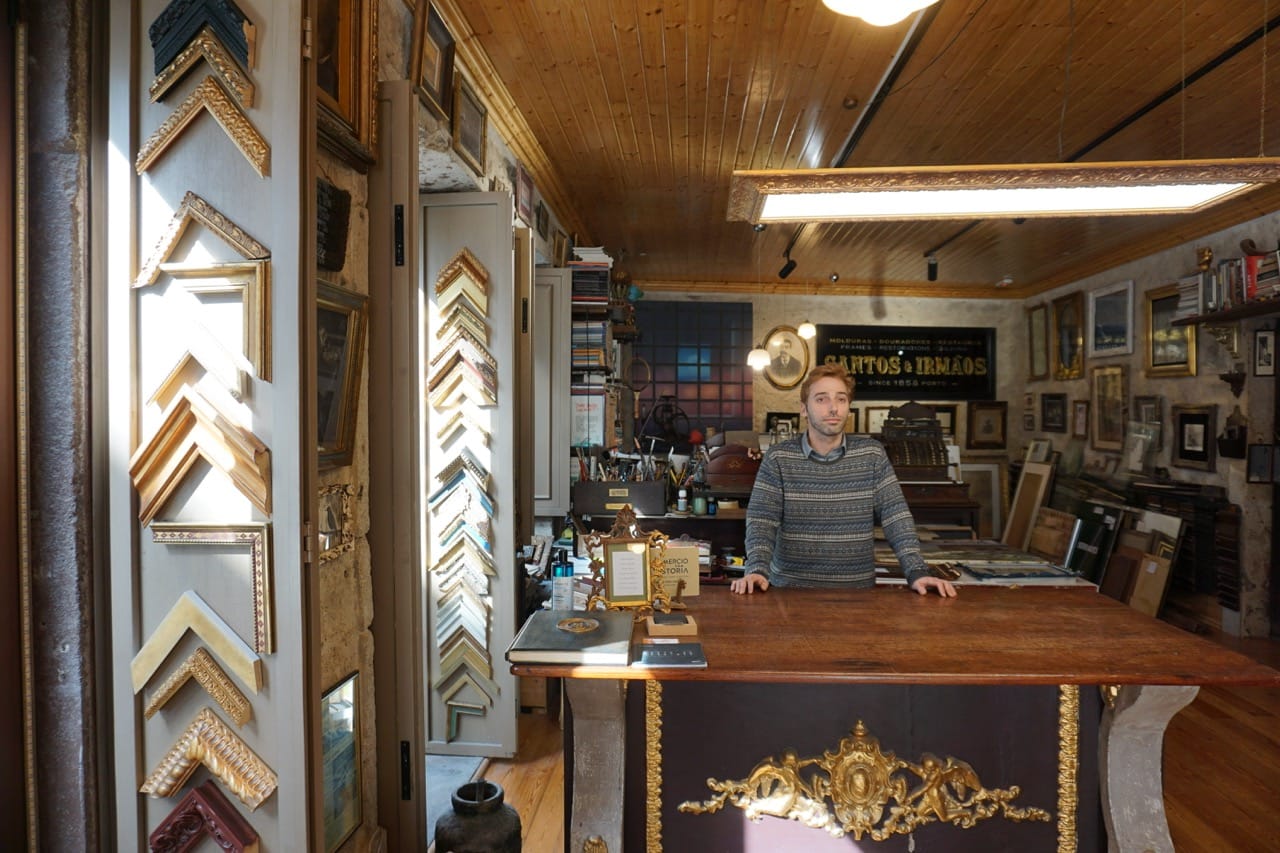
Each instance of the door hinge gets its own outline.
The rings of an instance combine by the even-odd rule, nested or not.
[[[309,16],[302,19],[303,38],[302,49],[302,55],[304,59],[312,59],[312,41],[313,25],[312,20]]]
[[[314,562],[314,552],[315,532],[312,521],[303,523],[302,545],[303,563],[311,566]]]

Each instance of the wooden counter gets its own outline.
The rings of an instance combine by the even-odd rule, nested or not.
[[[1056,825],[985,821],[986,830],[961,831],[932,823],[930,841],[949,850],[983,849],[982,837],[1037,839],[1019,849],[1173,851],[1163,810],[1161,749],[1167,721],[1194,698],[1199,684],[1280,685],[1280,672],[1141,614],[1092,590],[1031,587],[965,587],[956,600],[920,596],[898,586],[861,591],[779,590],[737,597],[724,588],[706,588],[691,604],[709,665],[705,670],[641,670],[622,667],[514,666],[515,674],[564,677],[571,710],[569,850],[581,850],[586,839],[599,836],[610,850],[688,845],[690,834],[728,825],[740,849],[746,832],[765,849],[792,849],[800,832],[806,850],[840,849],[834,838],[795,821],[766,817],[763,825],[722,813],[699,816],[676,813],[678,802],[706,798],[705,776],[742,777],[757,759],[799,745],[799,756],[822,754],[844,714],[865,718],[872,733],[909,760],[933,750],[971,761],[984,784],[1023,785],[1020,804],[1050,809]],[[1104,709],[1092,685],[1117,685],[1114,701]],[[875,849],[904,850],[907,838],[896,836]],[[1083,776],[1065,800],[1062,780]],[[1038,765],[1016,765],[1029,755]]]

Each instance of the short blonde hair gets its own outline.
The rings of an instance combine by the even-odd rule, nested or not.
[[[829,362],[814,368],[803,381],[800,388],[800,396],[802,404],[807,404],[811,387],[816,381],[826,378],[837,378],[842,380],[851,399],[853,398],[854,379],[843,366],[837,363]]]

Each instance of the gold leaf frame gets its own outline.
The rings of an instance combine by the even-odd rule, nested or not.
[[[1052,334],[1051,361],[1053,379],[1060,381],[1078,379],[1083,376],[1084,349],[1084,301],[1082,292],[1075,292],[1054,299],[1052,303]]]
[[[451,115],[453,91],[455,40],[443,19],[431,2],[420,2],[414,10],[411,78],[415,89],[425,106],[439,118],[449,121]]]
[[[253,107],[255,87],[209,26],[204,26],[196,36],[154,79],[150,87],[150,99],[153,103],[158,101],[201,60],[205,61],[228,92],[245,108]]]
[[[279,781],[274,771],[207,706],[200,711],[140,787],[140,792],[156,798],[172,796],[180,790],[199,765],[203,765],[251,811],[255,811],[276,789]]]
[[[362,173],[376,162],[377,138],[376,96],[378,75],[377,49],[378,0],[335,0],[340,8],[333,21],[326,15],[316,21],[319,26],[313,37],[316,69],[316,123],[319,145]],[[327,89],[330,71],[337,91],[332,92]],[[338,28],[332,32],[325,28],[331,24]]]
[[[262,659],[196,592],[187,589],[179,598],[143,644],[130,663],[131,682],[135,694],[143,689],[186,632],[190,630],[200,638],[217,658],[227,663],[232,672],[254,693],[260,692],[263,682]]]
[[[465,163],[479,175],[484,176],[487,141],[487,110],[470,84],[458,73],[455,77],[455,87],[453,97],[452,140],[453,149]]]
[[[269,250],[238,225],[194,192],[188,191],[179,205],[151,253],[143,264],[132,286],[138,288],[154,284],[159,276],[161,264],[166,262],[191,223],[195,221],[211,231],[246,260],[265,260],[271,257]]]
[[[183,287],[194,296],[209,295],[219,296],[237,295],[241,298],[243,319],[242,325],[243,354],[253,366],[256,377],[267,382],[271,382],[270,262],[265,260],[251,260],[242,262],[192,263],[161,262],[159,270],[182,282]]]
[[[654,612],[671,612],[671,599],[663,582],[665,571],[664,558],[668,537],[659,531],[644,532],[640,530],[633,508],[628,503],[620,509],[615,517],[615,523],[608,534],[593,533],[586,538],[586,547],[591,557],[592,584],[594,592],[588,599],[586,607],[588,611],[602,607],[611,610],[635,609],[637,621]],[[608,578],[608,545],[643,543],[645,550],[644,561],[648,570],[646,575],[647,587],[644,600],[635,597],[619,600],[611,597],[611,585]]]
[[[252,718],[252,708],[250,702],[213,658],[205,648],[199,647],[161,684],[144,708],[144,717],[149,720],[170,701],[188,681],[195,680],[237,725],[242,726]]]
[[[148,138],[139,149],[135,162],[135,171],[140,175],[146,172],[174,143],[181,134],[204,110],[212,115],[261,178],[269,175],[270,159],[270,147],[263,136],[249,120],[239,105],[235,103],[213,76],[207,76],[181,103],[174,111]]]
[[[319,561],[324,564],[354,549],[353,507],[357,489],[353,484],[335,483],[322,486],[319,490],[319,511],[318,515],[320,540]],[[336,509],[333,520],[335,526],[329,527],[329,511]]]
[[[348,466],[352,464],[359,407],[368,314],[368,296],[317,279],[316,331],[317,337],[316,392],[318,400],[316,445],[318,449],[319,468],[323,469]],[[326,339],[339,328],[339,316],[345,330],[340,338],[331,342]],[[335,375],[326,377],[324,372],[330,360],[336,359],[337,366]],[[325,406],[325,394],[334,395],[330,405]]]
[[[208,524],[193,524],[155,521],[151,525],[153,542],[171,545],[196,546],[248,546],[249,550],[254,639],[253,648],[259,654],[274,653],[274,629],[271,610],[273,602],[271,578],[270,539],[270,524],[262,522],[226,525]]]
[[[1046,379],[1050,376],[1049,353],[1049,305],[1042,303],[1026,309],[1027,320],[1028,370],[1028,380],[1033,381]]]
[[[1144,294],[1145,310],[1145,355],[1146,377],[1174,377],[1195,376],[1197,371],[1196,344],[1198,325],[1174,326],[1172,322],[1179,299],[1177,283],[1147,290]],[[1184,357],[1180,359],[1168,360],[1170,351]]]

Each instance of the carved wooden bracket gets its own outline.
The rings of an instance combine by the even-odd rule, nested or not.
[[[140,787],[141,792],[157,798],[171,796],[179,791],[196,768],[202,764],[252,811],[257,809],[276,789],[278,782],[276,774],[257,754],[208,708],[203,708]]]

